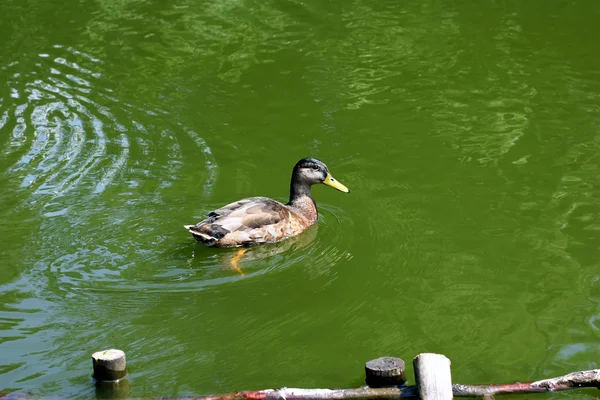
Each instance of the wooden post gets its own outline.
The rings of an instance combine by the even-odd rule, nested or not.
[[[129,383],[127,378],[126,361],[125,353],[121,350],[112,349],[96,352],[92,355],[94,376],[96,389],[96,397],[102,399],[128,398],[129,392]]]
[[[449,400],[453,398],[453,392],[450,365],[450,360],[443,355],[431,353],[423,353],[416,356],[413,361],[415,373],[416,386],[419,398],[422,400]]]
[[[405,375],[405,364],[403,360],[393,357],[382,357],[369,361],[365,364],[366,384],[370,387],[376,388],[388,386],[398,386],[402,385],[406,382]]]

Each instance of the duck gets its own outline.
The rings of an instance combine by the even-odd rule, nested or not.
[[[311,194],[311,187],[315,184],[324,184],[345,193],[349,193],[349,189],[333,177],[325,163],[314,158],[303,158],[296,163],[292,171],[289,200],[284,204],[267,197],[251,197],[242,199],[224,206],[208,213],[205,219],[193,225],[183,225],[196,240],[210,247],[248,247],[261,244],[278,242],[298,235],[314,224],[318,218],[318,211],[317,206]]]

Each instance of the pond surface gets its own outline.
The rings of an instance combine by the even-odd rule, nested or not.
[[[90,353],[107,348],[122,348],[128,355],[132,397],[195,395],[274,387],[350,387],[362,384],[364,361],[387,354],[410,360],[420,352],[442,352],[452,360],[454,381],[466,383],[525,381],[598,367],[600,324],[600,4],[596,1],[419,1],[334,0],[90,1],[3,1],[0,14],[0,391],[27,390],[41,396],[92,397]],[[351,192],[347,195],[321,185],[312,189],[320,210],[319,224],[290,242],[251,249],[240,262],[243,275],[230,268],[231,250],[210,249],[198,244],[181,226],[199,221],[208,211],[242,197],[263,195],[286,201],[293,163],[305,156],[319,157]],[[582,395],[582,391],[543,398]]]

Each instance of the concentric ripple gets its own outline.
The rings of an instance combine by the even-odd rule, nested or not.
[[[139,160],[131,160],[131,152],[142,153],[147,167],[158,162],[151,149],[167,146],[171,159],[181,158],[181,140],[192,140],[205,156],[208,178],[205,184],[205,193],[209,193],[216,177],[217,167],[207,142],[196,133],[180,125],[169,126],[162,134],[163,143],[151,143],[147,130],[155,129],[165,111],[144,109],[143,105],[134,106],[117,100],[102,73],[102,61],[75,49],[56,45],[48,52],[9,63],[0,69],[2,74],[9,77],[6,87],[0,88],[0,151],[9,163],[0,166],[9,177],[32,196],[29,200],[39,200],[39,195],[61,196],[75,189],[91,194],[101,194],[116,182],[128,179],[134,186],[137,179],[126,176],[129,168],[134,168],[134,174],[142,172],[138,167],[146,170]],[[168,162],[165,166],[173,176],[181,163]]]
[[[87,282],[111,285],[121,280],[123,271],[131,264],[126,255],[138,252],[141,247],[172,240],[161,235],[160,216],[170,190],[180,175],[185,151],[194,157],[195,179],[200,179],[202,197],[211,195],[218,173],[218,166],[206,138],[179,122],[173,122],[166,111],[141,104],[133,105],[119,99],[110,80],[104,78],[102,60],[72,48],[56,45],[44,53],[28,55],[0,67],[0,76],[7,77],[5,85],[0,85],[0,179],[4,188],[0,196],[0,214],[10,230],[19,225],[19,232],[30,245],[22,251],[27,269],[23,274],[29,283],[23,290],[41,292],[49,285],[67,294],[87,286]],[[161,257],[159,251],[151,256],[140,254],[140,259]],[[75,250],[64,252],[63,244]]]
[[[8,83],[11,102],[4,105],[5,122],[0,135],[10,138],[2,150],[5,155],[15,160],[6,172],[20,180],[20,186],[31,190],[32,194],[51,194],[59,196],[85,182],[97,194],[106,189],[128,162],[130,141],[127,130],[119,121],[118,117],[105,105],[98,104],[86,96],[93,90],[108,91],[96,88],[102,75],[69,60],[68,56],[80,58],[84,53],[55,46],[52,54],[39,54],[32,70],[28,64],[31,60],[13,63],[1,69],[13,78]],[[90,56],[84,56],[89,63],[96,64],[100,61]]]
[[[319,204],[320,215],[318,223],[297,236],[278,243],[247,248],[239,262],[240,271],[235,270],[231,262],[239,249],[228,249],[208,248],[195,242],[191,237],[183,243],[157,254],[148,254],[149,260],[163,264],[150,275],[144,262],[131,265],[113,280],[105,282],[114,290],[131,291],[131,281],[143,281],[144,292],[195,292],[212,287],[286,270],[302,264],[302,269],[311,279],[325,275],[333,275],[332,268],[342,260],[352,259],[352,253],[348,247],[349,239],[343,232],[352,225],[352,221],[344,211],[332,206]],[[87,280],[77,276],[77,282],[71,282],[70,285],[84,286],[89,290],[96,290],[100,283],[96,281],[93,285],[88,285]],[[209,204],[212,208],[217,208],[218,204]],[[74,259],[81,258],[75,255]]]

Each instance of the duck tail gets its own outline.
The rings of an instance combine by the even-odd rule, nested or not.
[[[218,238],[213,237],[205,233],[199,231],[197,227],[194,225],[184,225],[184,228],[187,229],[198,242],[201,242],[208,246],[210,246],[214,244],[218,241]]]

